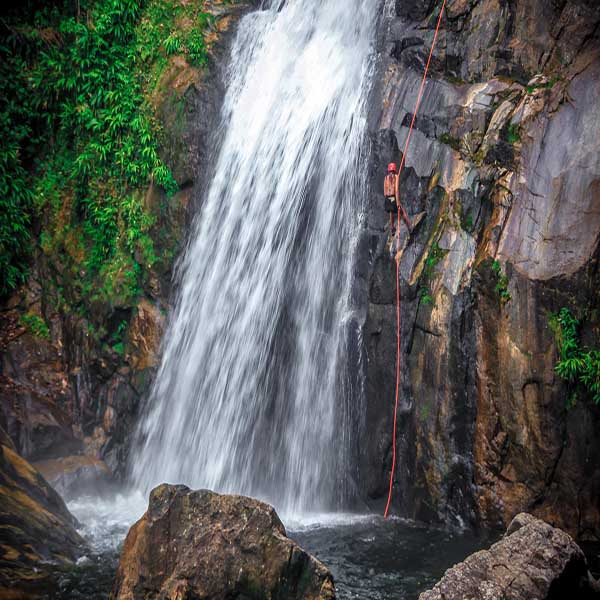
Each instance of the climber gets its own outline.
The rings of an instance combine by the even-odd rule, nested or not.
[[[401,203],[397,202],[396,193],[397,167],[395,163],[390,163],[388,166],[388,173],[384,180],[385,210],[390,213],[390,220],[392,235],[395,233],[394,216],[399,211],[407,227],[409,232],[412,232],[412,227],[407,215]]]

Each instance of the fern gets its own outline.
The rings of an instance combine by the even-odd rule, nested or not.
[[[600,404],[600,350],[592,350],[584,355],[583,360],[584,363],[580,377],[583,384],[585,385],[592,395],[593,399],[596,404]]]
[[[49,341],[51,337],[49,329],[45,321],[40,317],[31,313],[27,313],[20,317],[20,323],[25,327],[35,336]]]
[[[561,378],[569,382],[574,383],[579,377],[585,366],[585,361],[581,356],[564,359],[558,362],[555,368],[555,370]]]
[[[208,61],[208,55],[202,31],[196,29],[192,31],[187,42],[187,46],[189,54],[189,57],[192,63],[198,66],[205,66]]]
[[[580,345],[578,331],[580,323],[567,308],[562,308],[559,313],[550,315],[549,323],[555,337],[559,354],[559,359],[555,367],[555,371],[561,378],[574,387],[571,394],[571,398],[576,398],[576,388],[583,387],[589,393],[596,404],[600,404],[600,350],[583,350]]]
[[[167,55],[171,55],[180,52],[182,45],[180,40],[176,34],[172,34],[164,41],[164,47]]]
[[[508,276],[505,275],[502,271],[502,266],[498,260],[494,260],[492,264],[492,270],[496,277],[497,281],[495,286],[495,290],[499,297],[502,304],[505,304],[511,300],[511,295],[508,288],[509,282]]]
[[[434,275],[435,269],[447,254],[449,252],[440,248],[438,242],[434,242],[425,261],[420,280],[419,290],[419,294],[422,302],[427,305],[432,305],[434,301],[431,288],[431,281]]]

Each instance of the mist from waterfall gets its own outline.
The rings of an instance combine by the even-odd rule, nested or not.
[[[130,465],[133,481],[146,491],[157,483],[167,482],[251,495],[271,501],[284,514],[332,510],[344,505],[351,493],[353,440],[360,406],[360,366],[348,348],[360,329],[350,299],[354,256],[366,189],[366,103],[373,67],[373,45],[379,2],[372,0],[291,0],[271,2],[268,8],[247,15],[240,23],[233,48],[214,176],[197,216],[178,270],[178,294],[164,340],[162,361],[138,428]]]

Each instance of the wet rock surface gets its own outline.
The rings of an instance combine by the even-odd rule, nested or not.
[[[433,589],[420,595],[418,600],[462,600],[466,598],[473,600],[500,600],[504,598],[512,600],[546,600],[568,598],[591,599],[600,597],[600,586],[589,573],[587,563],[582,551],[568,534],[545,523],[523,512],[513,519],[504,538],[487,550],[483,550],[472,555],[463,562],[449,569]]]
[[[17,453],[10,443],[8,437],[3,434],[0,439],[0,598],[35,598],[51,592],[55,584],[55,572],[70,567],[85,550],[85,543],[75,529],[76,522],[57,493],[31,465]]]
[[[125,600],[150,597],[171,598],[252,598],[334,600],[335,592],[332,576],[326,568],[286,537],[285,529],[273,508],[266,504],[246,497],[221,495],[206,490],[192,491],[184,486],[162,485],[152,491],[147,512],[130,530],[125,541],[113,590],[114,598]]]
[[[401,196],[411,219],[424,211],[426,216],[409,240],[403,225],[400,232],[401,353],[398,463],[393,494],[396,512],[432,521],[451,519],[503,529],[517,513],[527,510],[582,539],[600,538],[600,471],[593,457],[600,452],[600,413],[590,397],[580,393],[576,406],[567,408],[570,391],[554,370],[558,355],[548,316],[566,306],[582,320],[581,337],[588,348],[600,345],[599,297],[600,215],[598,144],[600,137],[600,38],[600,5],[593,1],[549,3],[536,0],[464,2],[449,2],[401,181]],[[380,190],[387,162],[400,160],[438,14],[435,2],[399,2],[380,24],[380,72],[372,97],[370,118],[372,135],[371,196],[361,247],[357,293],[365,298],[364,335],[366,410],[360,456],[360,487],[373,501],[386,495],[390,469],[396,356],[395,256]]]

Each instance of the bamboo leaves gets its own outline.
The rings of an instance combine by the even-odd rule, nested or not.
[[[595,349],[589,350],[580,348],[579,333],[580,321],[566,308],[562,308],[558,314],[551,314],[549,324],[555,335],[559,355],[559,359],[555,367],[556,373],[573,387],[571,397],[576,398],[577,387],[584,387],[591,395],[596,404],[600,404],[600,350]]]

